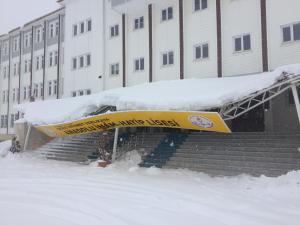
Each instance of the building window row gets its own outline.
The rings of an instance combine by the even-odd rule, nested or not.
[[[8,122],[8,116],[6,115],[1,115],[1,122],[0,126],[1,124],[1,128],[7,128]]]
[[[54,21],[50,23],[49,24],[49,38],[54,38],[58,36],[59,32],[59,23],[57,19],[56,21]]]
[[[72,68],[73,70],[80,69],[91,66],[91,54],[89,53],[87,54],[76,57],[73,57],[72,60]]]
[[[72,32],[74,37],[79,35],[82,34],[89,32],[93,31],[92,30],[92,21],[93,20],[89,19],[88,20],[77,23],[79,24],[74,24],[73,26],[73,30]]]
[[[53,51],[49,53],[49,67],[57,66],[58,64],[58,51]]]
[[[57,80],[52,80],[54,81],[48,81],[48,96],[57,95]]]
[[[72,97],[82,96],[87,95],[91,95],[91,90],[89,89],[85,89],[87,90],[83,90],[73,91],[71,94]]]
[[[300,23],[298,22],[299,23],[290,24],[282,26],[282,39],[283,43],[291,42],[295,41],[299,41],[300,39]]]

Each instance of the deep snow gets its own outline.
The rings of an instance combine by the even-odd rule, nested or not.
[[[25,113],[25,120],[35,125],[50,124],[60,123],[78,119],[85,115],[94,111],[99,107],[105,105],[112,105],[117,107],[118,111],[127,110],[182,110],[197,111],[220,107],[227,103],[238,100],[255,92],[273,85],[276,81],[282,77],[282,73],[284,72],[292,76],[300,76],[300,64],[295,64],[281,67],[272,72],[252,75],[232,77],[220,78],[192,79],[167,81],[162,81],[149,84],[144,84],[131,87],[110,90],[88,96],[55,100],[43,101],[32,103],[26,103],[15,107],[15,109]]]
[[[204,174],[182,170],[141,169],[135,166],[139,159],[137,155],[133,153],[122,161],[115,164],[109,168],[104,169],[94,166],[86,166],[70,163],[47,161],[35,158],[30,153],[16,155],[9,154],[4,158],[0,158],[0,225],[102,225],[180,225],[184,224],[195,225],[298,225],[300,220],[300,172],[292,172],[287,175],[276,178],[242,176],[231,178],[212,178]]]

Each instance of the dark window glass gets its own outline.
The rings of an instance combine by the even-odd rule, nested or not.
[[[91,55],[87,54],[89,55],[86,55],[86,62],[87,66],[90,66],[91,64]]]
[[[115,36],[118,36],[119,34],[119,26],[117,24],[115,27]]]
[[[80,28],[81,33],[84,33],[84,23],[81,23]]]
[[[168,19],[172,19],[173,17],[173,9],[174,8],[170,7],[168,9]]]
[[[203,58],[208,58],[209,56],[209,49],[208,44],[204,44],[206,45],[203,45]]]
[[[111,32],[110,36],[113,37],[114,35],[114,27],[111,27]]]
[[[291,41],[291,31],[290,27],[284,27],[283,30],[283,41],[286,42]]]
[[[140,28],[144,28],[144,17],[140,17]]]
[[[200,59],[201,57],[201,46],[197,46],[195,50],[195,53],[196,59]]]
[[[235,51],[241,51],[242,49],[242,43],[241,38],[235,38]]]
[[[162,10],[162,21],[165,21],[167,18],[167,10]]]
[[[82,68],[84,65],[84,57],[82,55],[80,58],[80,67]]]
[[[200,10],[200,0],[194,0],[194,10],[196,11]]]
[[[144,70],[144,59],[143,57],[140,61],[140,70]]]
[[[207,0],[202,0],[201,5],[202,3],[202,9],[206,9],[208,7]]]
[[[137,29],[139,28],[139,20],[137,19],[135,19],[134,28]]]
[[[87,95],[91,95],[91,90],[89,88],[86,92]]]
[[[245,35],[243,38],[243,42],[244,50],[250,50],[251,48],[251,42],[250,35]]]
[[[300,40],[300,23],[296,24],[293,25],[294,36],[294,40]]]
[[[77,59],[75,58],[73,58],[73,69],[76,69],[77,67]]]
[[[168,63],[168,54],[163,54],[163,65],[167,65]]]
[[[173,52],[169,52],[169,63],[170,65],[174,64],[174,53]]]
[[[87,26],[88,31],[91,31],[92,29],[92,22],[93,21],[89,20],[88,19]]]
[[[116,73],[118,76],[119,72],[119,64],[118,62],[115,66],[116,70]]]
[[[135,69],[137,72],[140,68],[139,67],[139,60],[135,60]]]

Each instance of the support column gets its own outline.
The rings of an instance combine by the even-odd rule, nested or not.
[[[183,0],[179,0],[179,33],[180,51],[180,79],[184,79],[184,30],[183,32],[184,28],[183,7]]]
[[[58,55],[57,72],[57,85],[56,90],[57,88],[56,92],[57,96],[56,97],[58,100],[60,97],[60,78],[61,80],[60,72],[61,56],[60,57],[61,53],[61,22],[62,24],[61,19],[61,14],[59,14],[58,19]]]
[[[117,147],[118,141],[119,132],[119,128],[116,128],[115,131],[114,142],[113,147],[112,162],[112,163],[115,162],[116,158]]]
[[[149,4],[148,7],[148,23],[149,43],[149,81],[150,83],[153,82],[153,20],[152,4]]]
[[[126,18],[125,14],[122,14],[122,67],[123,79],[122,83],[123,87],[126,87]]]
[[[28,124],[28,127],[26,136],[25,140],[24,147],[23,151],[26,151],[28,146],[28,143],[31,131],[32,127],[32,125],[30,124]]]
[[[296,85],[295,84],[291,86],[293,94],[293,95],[296,108],[299,121],[300,124],[300,105],[298,93]]]
[[[268,48],[267,31],[267,13],[266,4],[266,0],[262,0],[260,1],[261,15],[261,26],[262,44],[262,62],[263,72],[267,72],[269,70],[268,61]]]
[[[222,77],[223,76],[222,65],[222,32],[221,15],[221,0],[216,0],[216,14],[217,32],[217,59],[218,77]]]

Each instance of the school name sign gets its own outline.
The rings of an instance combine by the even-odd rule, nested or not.
[[[51,137],[62,137],[103,131],[117,128],[134,127],[150,127],[175,128],[219,132],[226,133],[230,133],[231,131],[218,113],[214,112],[209,112],[165,111],[120,111],[83,118],[75,121],[58,124],[36,126],[37,129]]]

